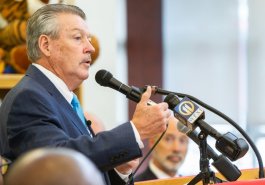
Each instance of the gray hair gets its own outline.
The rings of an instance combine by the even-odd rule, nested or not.
[[[83,20],[86,20],[86,16],[84,12],[78,7],[73,5],[59,4],[48,4],[37,10],[29,19],[27,23],[26,39],[27,47],[27,51],[28,57],[31,62],[35,62],[41,57],[41,53],[38,44],[38,40],[40,36],[44,34],[45,35],[49,36],[53,39],[55,39],[59,37],[59,27],[56,19],[58,15],[59,14],[63,13],[67,13],[76,15],[80,16]]]

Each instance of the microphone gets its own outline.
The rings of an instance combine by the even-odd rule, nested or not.
[[[140,89],[136,87],[130,87],[122,83],[115,78],[113,76],[111,73],[103,69],[101,70],[100,70],[96,73],[95,78],[96,82],[102,86],[109,87],[120,92],[125,95],[126,95],[127,98],[133,101],[138,102],[140,101],[142,93]]]
[[[138,103],[141,99],[141,97],[142,93],[147,89],[142,89],[132,86],[130,87],[124,84],[115,78],[113,76],[110,72],[103,69],[101,70],[100,70],[96,73],[95,78],[96,82],[102,86],[109,87],[120,92],[125,95],[126,95],[127,98],[133,101]],[[157,104],[151,100],[148,100],[148,105],[152,105]]]
[[[218,155],[207,143],[206,150],[207,154],[207,158],[212,159],[213,159],[212,165],[229,181],[236,181],[241,175],[241,171],[223,155]],[[198,132],[194,130],[187,133],[183,132],[198,145],[199,145],[200,141],[198,137]],[[182,123],[178,123],[178,125],[183,125],[183,127],[185,127]],[[178,131],[182,132],[181,130]]]
[[[204,121],[204,112],[199,106],[192,102],[189,98],[185,97],[180,101],[178,97],[172,93],[170,93],[163,101],[168,103],[170,109],[174,111],[174,116],[181,122],[191,130],[196,130],[194,129],[198,126],[206,133],[210,135],[216,139],[217,140],[216,147],[221,153],[227,156],[230,160],[234,161],[242,157],[247,153],[248,149],[248,145],[242,138],[238,138],[231,133],[227,133],[223,136],[216,130]]]

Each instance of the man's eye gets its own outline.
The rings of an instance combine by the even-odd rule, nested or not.
[[[81,40],[81,36],[77,36],[73,38],[77,39],[75,40]]]
[[[170,137],[165,137],[165,141],[167,142],[171,142],[174,141],[174,138]]]

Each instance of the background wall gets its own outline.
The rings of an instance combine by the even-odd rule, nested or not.
[[[240,37],[245,30],[238,26],[245,17],[240,16],[239,11],[240,1],[219,1],[219,2],[208,0],[197,1],[192,0],[184,1],[176,1],[164,0],[163,8],[164,12],[163,17],[164,23],[163,27],[164,31],[164,55],[164,88],[176,92],[186,93],[196,97],[224,113],[242,126],[246,128],[245,109],[247,103],[245,86],[247,83],[246,79],[247,75],[242,69],[244,70],[247,52],[241,49],[245,47],[245,38]],[[195,153],[199,154],[199,148],[191,142],[187,159],[184,164],[182,174],[192,174],[195,170],[199,171],[199,155],[194,155]],[[227,122],[206,110],[205,121],[222,133],[230,132],[237,133]],[[246,167],[251,164],[251,160],[244,160],[240,167]],[[215,139],[208,137],[208,143],[215,144]],[[195,168],[184,168],[190,165]]]
[[[248,130],[248,134],[256,141],[261,153],[265,143],[264,134],[264,126],[265,116],[262,105],[265,100],[263,96],[265,90],[264,81],[265,68],[264,57],[264,46],[265,40],[264,33],[265,27],[263,23],[265,2],[258,0],[225,0],[221,1],[203,0],[199,1],[193,0],[163,0],[162,8],[163,12],[163,51],[164,55],[163,88],[169,90],[190,94],[196,97],[221,111],[238,123],[243,128]],[[97,61],[91,68],[90,77],[84,84],[84,108],[100,117],[108,129],[112,128],[128,119],[127,99],[121,94],[108,88],[99,86],[93,78],[99,69],[107,69],[118,79],[127,84],[126,32],[126,0],[110,0],[106,1],[100,0],[95,1],[89,0],[85,1],[76,0],[76,4],[85,10],[91,30],[100,39],[100,55]],[[191,142],[187,158],[181,170],[182,175],[196,174],[199,172],[199,154],[198,147]],[[231,132],[241,137],[237,131],[222,119],[206,110],[206,121],[222,133]],[[251,148],[248,154],[236,162],[239,169],[257,167],[256,159]],[[209,138],[209,143],[214,148],[215,139]]]
[[[196,97],[224,113],[231,118],[244,129],[247,130],[247,134],[255,141],[260,152],[264,156],[262,148],[264,145],[264,130],[265,116],[263,108],[265,86],[263,85],[264,79],[265,66],[264,59],[264,31],[265,27],[263,23],[265,1],[231,0],[218,1],[204,0],[199,1],[193,0],[182,1],[178,0],[174,1],[164,0],[163,8],[164,64],[164,88],[172,91],[186,93]],[[222,119],[206,110],[206,121],[221,133],[231,132],[239,137],[243,137],[231,125]],[[199,156],[194,154],[199,152],[198,148],[191,143],[187,159],[183,166],[183,173],[194,173],[194,169],[186,168],[190,165],[198,164]],[[257,167],[257,160],[251,147],[247,155],[235,162],[240,169],[244,168]],[[209,137],[208,141],[214,149],[215,140]],[[196,169],[199,170],[198,165],[194,165]]]

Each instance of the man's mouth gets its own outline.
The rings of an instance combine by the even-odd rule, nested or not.
[[[91,64],[91,60],[85,60],[80,63],[82,64],[83,63],[89,65]]]
[[[179,156],[173,155],[169,156],[168,155],[168,160],[170,160],[172,162],[177,163],[181,161],[183,159]]]

